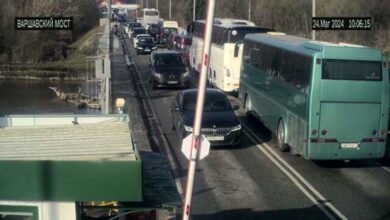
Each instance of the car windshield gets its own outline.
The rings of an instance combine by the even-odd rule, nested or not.
[[[164,28],[163,31],[165,35],[176,34],[177,33],[177,29],[175,28]]]
[[[177,54],[161,54],[156,57],[156,66],[159,67],[181,67],[185,66],[185,63],[181,55]]]
[[[153,39],[151,38],[140,38],[139,41],[141,43],[146,43],[150,44],[153,43]]]
[[[228,100],[225,96],[224,94],[214,93],[208,93],[206,92],[203,111],[206,112],[214,112],[227,111],[231,111],[232,109],[230,104]],[[197,93],[190,93],[192,94],[185,95],[183,99],[183,110],[185,111],[194,112],[195,110]]]
[[[146,34],[146,30],[144,29],[134,29],[134,36],[137,36],[139,34]]]

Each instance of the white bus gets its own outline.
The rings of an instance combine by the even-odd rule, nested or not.
[[[151,8],[143,8],[141,14],[142,17],[141,22],[144,27],[147,28],[147,25],[152,24],[157,24],[160,19],[159,15],[159,11],[157,9]]]
[[[238,90],[239,86],[240,71],[242,48],[242,41],[246,34],[251,33],[264,33],[273,30],[271,29],[254,26],[254,23],[246,20],[226,19],[215,19],[213,28],[209,67],[207,79],[209,85],[220,89],[226,92],[233,92]],[[201,60],[203,48],[205,20],[200,21],[195,21],[188,26],[187,30],[192,36],[192,44],[190,52],[190,66],[200,73]]]

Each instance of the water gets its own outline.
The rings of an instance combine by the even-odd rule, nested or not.
[[[53,91],[48,88],[50,87],[58,87],[69,92],[77,92],[80,88],[82,93],[97,96],[97,89],[96,82],[74,81],[57,81],[35,80],[0,80],[0,115],[23,114],[99,114],[101,110],[86,108],[88,109],[77,109],[73,104],[62,101],[59,100]]]

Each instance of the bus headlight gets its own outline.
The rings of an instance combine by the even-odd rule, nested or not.
[[[241,128],[241,124],[238,125],[234,127],[233,127],[231,131],[237,131],[241,130],[242,126]]]
[[[186,132],[192,132],[193,130],[193,128],[189,126],[184,125],[184,128]]]

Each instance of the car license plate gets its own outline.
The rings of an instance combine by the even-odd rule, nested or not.
[[[177,84],[179,82],[177,81],[169,81],[166,83],[171,84]]]
[[[356,143],[341,143],[341,148],[358,148],[358,145],[360,144]]]
[[[150,49],[145,49],[146,52],[150,52]]]
[[[207,136],[207,139],[210,141],[223,141],[224,140],[224,136]]]

